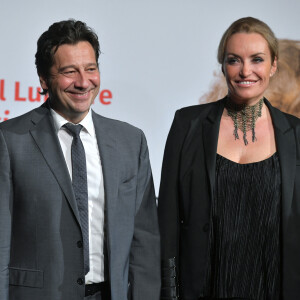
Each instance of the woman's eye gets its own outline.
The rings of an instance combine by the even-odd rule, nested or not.
[[[227,63],[231,65],[237,63],[238,61],[238,59],[233,57],[231,58],[227,58]]]
[[[260,57],[256,57],[252,60],[257,63],[265,61]]]

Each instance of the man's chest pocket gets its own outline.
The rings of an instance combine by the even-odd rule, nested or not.
[[[136,176],[132,176],[121,183],[118,188],[118,197],[116,209],[121,213],[123,219],[124,218],[129,220],[127,221],[134,219],[136,199],[137,188],[136,183]]]

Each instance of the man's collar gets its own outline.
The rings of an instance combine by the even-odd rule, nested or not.
[[[92,117],[92,113],[91,108],[88,113],[84,118],[83,120],[78,123],[79,124],[81,124],[86,132],[88,133],[93,137],[95,137],[95,131],[93,122]],[[69,121],[67,120],[51,108],[50,109],[53,119],[56,132],[57,134],[58,132],[64,124],[69,123]]]

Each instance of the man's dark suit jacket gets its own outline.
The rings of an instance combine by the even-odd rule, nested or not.
[[[182,299],[195,300],[201,296],[206,273],[209,229],[210,225],[210,206],[214,188],[216,155],[219,129],[221,116],[224,109],[224,99],[213,103],[184,108],[177,111],[169,134],[165,150],[159,198],[158,208],[162,248],[162,259],[167,267],[167,261],[174,257],[179,265],[179,288]],[[281,112],[265,100],[270,111],[274,127],[277,151],[279,155],[282,180],[281,230],[282,236],[282,300],[300,300],[300,119]],[[162,283],[169,286],[163,289],[166,294],[175,293],[174,288],[170,287],[172,280],[168,283],[166,277]]]
[[[0,124],[0,300],[84,300],[84,291],[83,250],[80,243],[82,236],[78,210],[69,174],[48,106],[44,105],[24,115]],[[160,292],[160,249],[155,197],[146,141],[142,131],[125,123],[105,118],[94,113],[92,115],[100,153],[104,180],[106,208],[106,227],[109,279],[111,286],[112,300],[130,299],[137,300],[158,300]]]

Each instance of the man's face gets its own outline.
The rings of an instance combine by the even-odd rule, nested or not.
[[[88,112],[90,107],[99,91],[100,83],[100,76],[93,48],[89,42],[83,41],[74,45],[68,44],[64,44],[59,47],[54,55],[54,63],[50,70],[50,74],[51,78],[47,84],[44,79],[40,77],[41,84],[43,88],[48,88],[51,101],[51,107],[64,118],[73,123],[78,123],[85,117]]]

